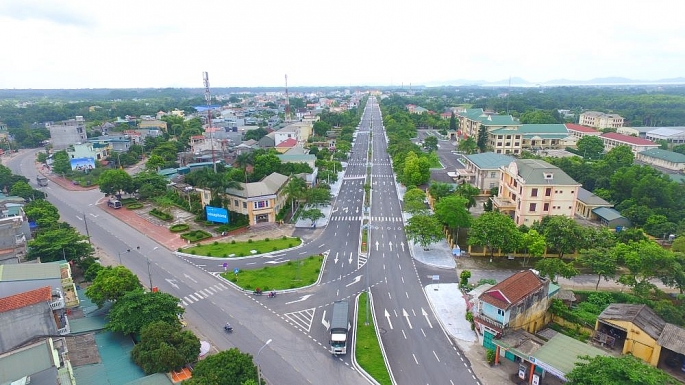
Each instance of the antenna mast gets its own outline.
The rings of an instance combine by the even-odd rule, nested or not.
[[[292,119],[289,101],[288,84],[288,77],[286,73],[285,76],[285,121],[289,123]]]
[[[217,172],[216,165],[214,148],[213,131],[211,120],[211,96],[209,83],[208,72],[204,71],[203,74],[203,81],[205,89],[205,98],[207,106],[207,121],[208,125],[207,129],[209,130],[210,136],[210,140],[212,157],[213,170],[215,174]]]

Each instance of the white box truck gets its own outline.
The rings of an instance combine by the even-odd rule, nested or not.
[[[333,305],[332,317],[330,327],[330,348],[331,354],[336,355],[346,354],[347,348],[347,340],[349,328],[348,313],[348,301],[336,301]]]

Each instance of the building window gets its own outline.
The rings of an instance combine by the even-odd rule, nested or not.
[[[500,147],[502,146],[502,142],[497,142],[497,146]]]
[[[239,202],[236,198],[234,201],[234,206],[238,207],[239,206]]]
[[[257,201],[253,203],[255,209],[259,209],[268,208],[269,206],[268,201]]]
[[[546,188],[545,192],[545,196],[551,196],[551,188]]]
[[[496,183],[490,183],[489,186],[490,190],[491,189],[496,187]]]
[[[515,142],[514,146],[516,147],[520,146],[520,142]]]
[[[534,203],[530,203],[529,207],[529,211],[531,212],[535,212],[536,210],[536,205],[538,204]]]
[[[515,135],[514,139],[515,138],[516,139],[520,139],[520,135]]]
[[[491,178],[496,178],[496,172],[491,172],[490,175]]]
[[[504,310],[500,309],[498,309],[497,312],[499,316],[504,316]]]
[[[507,135],[506,138],[507,139],[511,139],[511,135]]]
[[[243,202],[243,209],[246,209],[247,207],[247,202]]]
[[[508,147],[511,146],[511,142],[506,142],[505,145],[506,146]]]
[[[531,197],[537,197],[538,195],[538,190],[537,188],[533,188],[531,191]]]
[[[549,211],[549,203],[544,203],[543,207],[543,211],[545,212]]]
[[[497,139],[503,139],[503,135],[499,135],[498,134]]]

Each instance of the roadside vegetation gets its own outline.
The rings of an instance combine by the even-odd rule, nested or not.
[[[283,236],[284,237],[271,239],[267,238],[260,240],[237,241],[233,240],[229,242],[223,242],[215,241],[210,244],[200,245],[180,250],[185,253],[204,256],[224,258],[249,256],[255,254],[259,254],[273,252],[298,246],[302,243],[301,239],[296,237],[294,238]]]
[[[247,290],[254,290],[259,287],[262,291],[293,289],[310,285],[316,282],[320,273],[324,259],[323,255],[313,255],[303,259],[287,261],[283,264],[274,266],[265,266],[257,269],[241,270],[236,274],[232,271],[227,271],[221,275],[241,288]]]
[[[377,336],[370,308],[367,307],[367,292],[362,292],[358,297],[357,303],[358,307],[357,320],[355,352],[355,358],[360,366],[381,385],[392,385],[391,378],[386,366]],[[367,312],[369,312],[368,317],[369,323],[366,325]]]

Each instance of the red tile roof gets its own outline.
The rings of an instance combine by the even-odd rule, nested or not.
[[[525,270],[516,273],[494,286],[479,297],[481,301],[488,303],[500,309],[508,309],[511,305],[515,304],[528,295],[538,290],[543,286],[543,280],[530,270]]]
[[[648,140],[632,136],[620,134],[612,132],[605,133],[599,136],[604,137],[614,140],[626,143],[637,145],[653,145],[658,147],[658,144]]]
[[[51,288],[48,286],[21,293],[6,297],[0,298],[0,313],[21,308],[42,302],[50,301],[51,297]]]
[[[599,132],[599,131],[593,128],[580,125],[571,123],[566,123],[565,125],[568,130],[571,130],[579,132],[590,133],[594,133]]]
[[[277,145],[274,147],[294,147],[297,143],[297,141],[293,138],[288,138]]]

